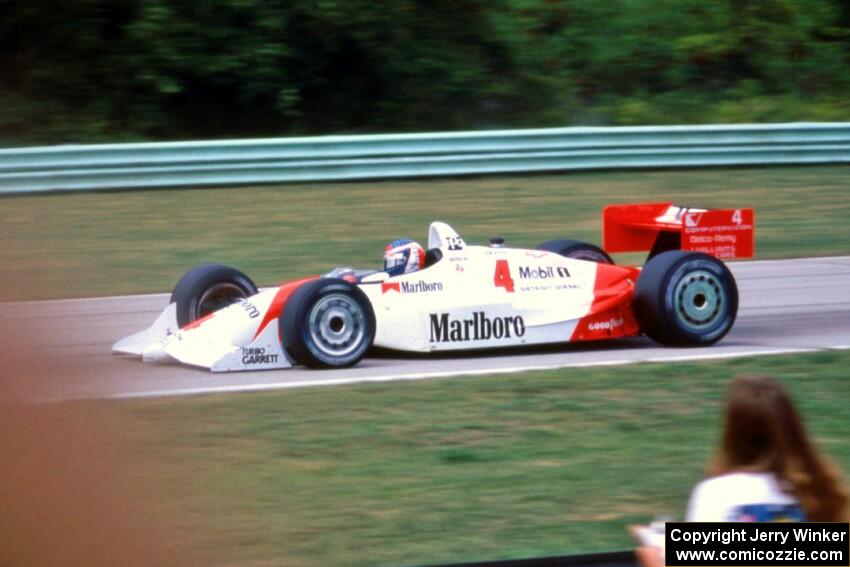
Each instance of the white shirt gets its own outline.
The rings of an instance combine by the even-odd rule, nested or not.
[[[736,472],[713,477],[700,482],[692,491],[687,512],[687,521],[697,522],[746,521],[770,521],[780,518],[801,521],[806,519],[796,499],[782,490],[775,476],[771,473]]]

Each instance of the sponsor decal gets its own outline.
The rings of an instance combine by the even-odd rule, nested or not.
[[[242,363],[247,365],[256,364],[266,364],[277,363],[279,355],[278,353],[272,353],[266,354],[266,349],[263,347],[242,347]]]
[[[387,282],[382,282],[381,285],[383,295],[389,291],[393,291],[400,292],[400,284],[397,282],[393,282],[389,283]]]
[[[749,209],[735,209],[733,210],[714,210],[701,213],[692,213],[693,219],[685,223],[682,234],[682,249],[703,252],[721,259],[752,256],[754,247],[753,236],[753,211]]]
[[[714,240],[712,236],[691,236],[689,241],[693,244],[710,244]]]
[[[609,331],[622,326],[624,322],[623,318],[611,318],[610,320],[604,321],[591,322],[588,326],[588,330],[592,331],[605,330],[609,330]]]
[[[401,286],[401,291],[404,293],[425,293],[443,290],[443,284],[439,282],[429,282],[424,280],[420,280],[415,282],[408,282],[406,281],[400,282]]]
[[[621,305],[616,308],[582,318],[576,327],[570,339],[572,341],[586,341],[636,335],[640,330],[628,305]]]
[[[247,301],[242,301],[241,304],[248,314],[250,319],[256,318],[260,316],[260,312],[258,308],[251,303]]]
[[[534,292],[556,290],[574,290],[581,289],[580,285],[569,283],[549,283],[543,282],[539,284],[524,285],[518,286],[518,290],[522,292]]]
[[[571,277],[570,273],[566,267],[560,267],[545,266],[531,267],[519,266],[519,275],[520,279],[527,279],[542,280],[560,278],[569,278]]]
[[[698,226],[702,217],[702,213],[687,213],[685,216],[685,227],[694,227]]]
[[[449,256],[448,261],[454,263],[455,271],[460,272],[464,272],[464,264],[469,258],[465,256]]]
[[[465,243],[461,237],[457,236],[446,236],[445,238],[447,249],[450,251],[457,251],[462,249],[465,247]]]
[[[505,316],[490,318],[482,311],[475,311],[471,318],[453,319],[448,313],[434,314],[429,314],[430,322],[430,343],[447,342],[460,342],[496,339],[505,339],[524,336],[526,331],[524,320],[521,316]]]
[[[405,281],[388,283],[382,281],[382,293],[386,293],[389,291],[394,291],[405,294],[411,294],[437,292],[444,290],[442,282],[431,282],[423,280],[409,282]]]

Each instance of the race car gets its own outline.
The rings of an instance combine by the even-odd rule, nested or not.
[[[603,212],[604,250],[590,243],[564,239],[546,241],[534,249],[510,248],[498,237],[486,245],[468,245],[450,225],[437,221],[430,224],[422,270],[392,276],[384,270],[357,270],[346,267],[261,290],[245,274],[231,267],[215,264],[199,266],[186,273],[174,287],[169,304],[149,329],[122,339],[113,345],[113,352],[141,356],[144,361],[174,361],[219,372],[287,368],[297,364],[313,368],[335,368],[356,365],[372,347],[414,352],[435,352],[588,341],[645,335],[667,346],[700,346],[714,344],[727,334],[735,321],[739,295],[733,275],[721,260],[753,255],[753,209],[706,210],[681,207],[668,203],[608,206]],[[643,268],[615,265],[607,252],[652,250]]]

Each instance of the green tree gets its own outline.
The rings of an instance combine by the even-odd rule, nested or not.
[[[850,4],[843,0],[609,0],[170,0],[37,0],[28,3],[0,1],[0,139],[6,144],[266,136],[352,132],[411,131],[603,124],[691,123],[726,121],[845,120],[850,116]]]

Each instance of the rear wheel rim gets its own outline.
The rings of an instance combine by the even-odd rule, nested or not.
[[[225,307],[242,300],[246,299],[248,295],[240,286],[232,283],[219,283],[208,288],[200,297],[195,305],[194,313],[192,313],[193,320],[197,320]]]
[[[705,270],[699,270],[687,273],[676,285],[673,296],[674,309],[677,317],[683,325],[693,330],[702,331],[716,324],[722,317],[728,303],[727,293],[723,284],[716,274]]]
[[[311,340],[322,354],[336,358],[346,358],[356,354],[363,345],[367,329],[366,316],[360,305],[350,296],[338,293],[334,293],[323,297],[316,303],[310,311],[308,322],[308,330]]]

